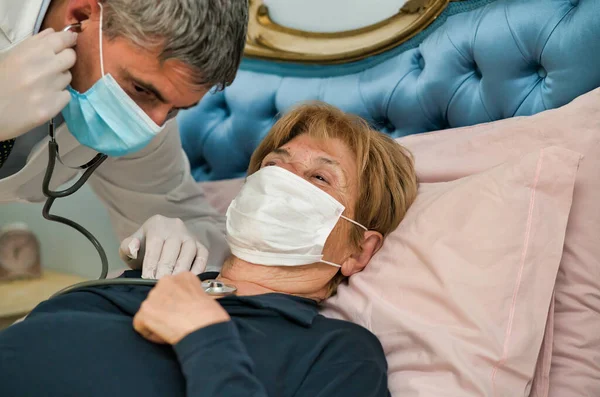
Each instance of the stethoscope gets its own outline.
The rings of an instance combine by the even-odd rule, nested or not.
[[[72,167],[64,163],[60,157],[58,142],[56,141],[54,122],[52,118],[49,123],[48,163],[45,173],[42,186],[43,194],[47,199],[42,211],[43,218],[66,225],[78,231],[90,241],[97,251],[101,260],[101,273],[99,279],[82,282],[65,288],[52,295],[51,298],[91,287],[113,285],[132,285],[155,286],[158,280],[124,278],[106,279],[108,272],[108,261],[105,251],[100,243],[92,233],[79,224],[69,219],[49,213],[56,199],[69,196],[77,192],[87,181],[96,169],[109,157],[105,154],[99,153],[91,160],[82,166]],[[83,171],[82,177],[70,187],[56,192],[50,188],[51,179],[53,174],[57,158],[60,163],[69,168]],[[216,280],[205,280],[201,283],[206,293],[213,296],[225,296],[234,294],[237,289],[233,286],[228,285]],[[75,24],[66,26],[63,31],[79,28],[82,24]]]
[[[146,279],[121,278],[113,279],[106,279],[108,271],[108,262],[106,254],[101,244],[89,231],[79,224],[69,219],[55,215],[49,213],[56,198],[63,198],[74,194],[84,185],[95,170],[107,159],[107,155],[99,153],[90,161],[82,166],[76,167],[70,167],[63,162],[60,157],[58,144],[55,138],[54,123],[50,120],[49,127],[50,140],[48,146],[49,151],[48,164],[42,184],[43,193],[47,199],[42,212],[45,219],[64,224],[73,228],[85,236],[96,249],[100,257],[102,265],[100,279],[81,282],[65,288],[52,295],[50,298],[92,287],[115,285],[130,285],[155,286],[158,280]],[[72,169],[84,170],[83,174],[75,184],[65,190],[55,191],[50,189],[50,184],[57,158],[61,164]],[[206,280],[202,282],[202,286],[206,293],[212,296],[220,297],[235,294],[237,290],[234,286],[229,285],[217,280]]]

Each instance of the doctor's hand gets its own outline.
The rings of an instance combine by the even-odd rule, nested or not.
[[[198,274],[202,273],[205,269],[208,256],[208,251],[187,229],[184,223],[179,219],[167,218],[160,215],[155,215],[146,221],[139,230],[129,237],[122,241],[119,252],[122,259],[133,269],[142,269],[142,278],[151,279],[159,279],[167,275],[176,274],[188,271]]]
[[[9,51],[0,58],[0,141],[14,138],[48,121],[59,113],[69,102],[71,97],[66,88],[71,82],[71,74],[69,70],[74,66],[76,59],[75,51],[71,48],[76,44],[78,34],[71,32],[55,32],[50,28],[25,40]]]
[[[189,334],[199,329],[215,324],[229,321],[230,317],[217,301],[205,293],[198,277],[188,271],[174,276],[163,277],[150,292],[133,319],[133,328],[145,338],[156,343],[162,343],[175,344]]]

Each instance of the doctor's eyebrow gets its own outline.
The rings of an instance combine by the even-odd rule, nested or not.
[[[151,83],[143,81],[137,78],[130,74],[127,70],[122,68],[121,70],[125,78],[133,82],[134,84],[139,86],[145,90],[153,94],[160,102],[164,103],[168,103],[167,101],[157,88]],[[184,107],[178,107],[174,109],[181,110],[186,110],[191,108],[197,105],[199,103],[195,103],[191,105]]]
[[[156,87],[152,83],[146,82],[135,77],[131,73],[125,69],[121,67],[121,72],[125,79],[132,81],[134,84],[139,86],[145,90],[153,94],[159,101],[163,103],[167,103],[164,97]]]

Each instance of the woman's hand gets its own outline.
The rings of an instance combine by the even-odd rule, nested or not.
[[[156,343],[162,343],[175,344],[189,334],[197,330],[217,323],[229,321],[230,317],[217,301],[206,294],[203,289],[199,278],[192,273],[187,272],[172,276],[163,277],[149,293],[147,298],[142,304],[138,312],[134,317],[133,322],[134,329],[145,338]]]
[[[7,53],[0,61],[0,141],[11,139],[47,122],[54,117],[69,103],[72,95],[65,89],[71,82],[72,77],[69,71],[74,65],[76,61],[75,51],[71,48],[76,44],[78,34],[71,32],[55,32],[50,28],[25,40]]]
[[[155,215],[146,221],[139,230],[129,237],[122,241],[119,252],[122,259],[133,269],[142,268],[142,277],[148,279],[159,279],[167,275],[176,274],[188,271],[199,274],[205,270],[208,253],[207,249],[197,241],[180,219],[167,218],[159,215]]]

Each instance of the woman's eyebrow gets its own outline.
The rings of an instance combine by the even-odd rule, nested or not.
[[[276,148],[278,149],[274,149],[270,154],[274,154],[281,155],[285,157],[291,157],[291,155],[288,150],[287,150],[283,148]]]
[[[339,161],[324,156],[320,156],[314,159],[315,161],[324,165],[331,166],[337,172],[341,174],[345,177],[345,172],[341,168]],[[292,157],[290,153],[287,149],[281,148],[277,148],[272,151],[269,155],[279,155],[288,158]]]
[[[319,162],[327,165],[340,166],[340,163],[337,161],[327,157],[318,157],[316,160]]]

